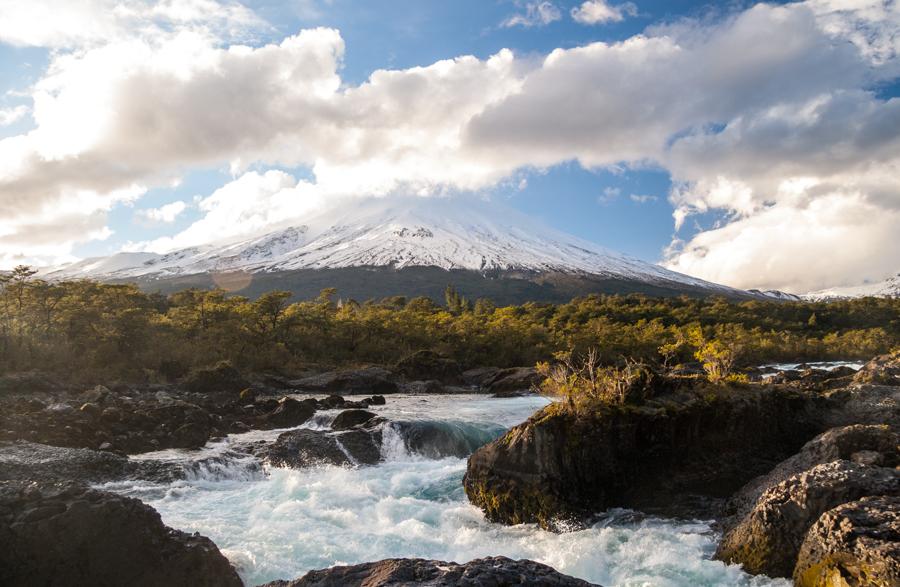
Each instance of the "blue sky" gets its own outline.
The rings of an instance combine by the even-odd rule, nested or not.
[[[138,138],[113,135],[133,68],[102,52],[140,38],[146,51],[164,51],[181,32],[215,31],[203,52],[245,43],[256,49],[318,26],[337,30],[343,47],[335,72],[341,84],[334,101],[368,81],[375,70],[393,70],[415,78],[415,68],[471,54],[481,69],[504,48],[513,51],[502,98],[485,100],[473,117],[460,121],[459,134],[483,154],[463,153],[461,170],[488,158],[493,167],[473,181],[448,181],[440,172],[441,159],[456,152],[438,152],[417,163],[427,168],[397,182],[489,194],[555,227],[613,249],[709,279],[736,285],[800,289],[857,283],[900,269],[900,255],[893,244],[881,242],[896,226],[897,183],[871,185],[886,174],[854,162],[839,170],[815,154],[832,148],[821,137],[839,137],[844,112],[882,119],[892,129],[898,89],[896,59],[897,8],[890,2],[862,0],[860,10],[849,10],[830,0],[794,4],[741,2],[512,0],[441,2],[432,1],[266,0],[256,1],[190,0],[197,12],[173,18],[170,3],[153,0],[89,0],[82,11],[55,0],[35,0],[34,6],[48,9],[42,20],[33,13],[13,14],[19,5],[10,2],[7,28],[0,22],[0,111],[8,114],[0,133],[9,145],[34,130],[72,140],[76,147],[58,156],[33,147],[36,157],[9,160],[73,166],[55,184],[46,170],[36,174],[63,197],[65,214],[12,215],[6,237],[0,209],[0,260],[58,259],[108,254],[120,249],[186,242],[178,234],[215,234],[207,217],[241,196],[235,189],[209,197],[249,172],[256,187],[268,171],[286,172],[276,184],[296,182],[319,189],[328,168],[352,175],[366,163],[349,159],[296,130],[297,155],[276,136],[294,129],[266,129],[274,138],[252,150],[230,144],[201,157],[168,157],[164,143],[159,152],[124,155]],[[847,253],[839,276],[803,260],[821,257],[821,222],[836,222],[832,235],[852,235],[861,230],[851,217],[869,205],[889,212],[866,246]],[[896,166],[895,149],[871,136],[855,137],[860,159]],[[621,16],[592,24],[577,22],[572,11],[593,2]],[[232,78],[217,92],[260,94],[250,73],[247,80]],[[49,104],[67,116],[33,118],[43,86]],[[573,64],[561,79],[545,59],[555,51]],[[98,68],[96,102],[77,80],[94,76],[94,59]],[[161,221],[152,211],[182,201],[184,210]],[[54,234],[53,223],[61,225],[56,243],[31,241],[25,234]],[[809,234],[778,242],[790,224],[805,226]],[[479,88],[498,92],[488,76],[459,100],[472,101]],[[209,128],[189,129],[205,145],[215,140]],[[252,128],[254,112],[224,111]],[[147,112],[166,117],[165,100],[143,106]],[[181,124],[192,125],[194,105],[175,104],[185,112]],[[113,106],[85,113],[82,129],[79,108],[92,103]],[[411,163],[392,158],[387,164],[406,174]],[[76,138],[98,132],[100,148]],[[133,18],[109,20],[125,6]],[[529,126],[542,117],[560,119],[554,124]],[[774,158],[782,147],[797,164]],[[152,58],[133,67],[155,72]],[[326,35],[315,42],[324,47],[336,41]],[[571,95],[551,86],[572,83]],[[816,110],[814,129],[806,123],[811,108]],[[579,55],[598,42],[607,48]],[[727,268],[733,258],[743,260],[741,268]],[[596,92],[596,99],[578,97],[578,92]],[[80,79],[64,76],[82,66]],[[105,181],[120,172],[128,179]],[[426,85],[439,75],[428,71]],[[266,67],[260,53],[256,69]],[[368,122],[351,132],[366,132]]]
[[[579,2],[559,3],[561,19],[540,27],[503,27],[500,23],[520,9],[510,1],[467,0],[455,2],[403,0],[378,0],[363,2],[336,0],[326,3],[267,1],[245,2],[274,26],[258,39],[257,43],[277,42],[303,28],[320,25],[339,29],[347,45],[341,74],[346,84],[361,84],[376,69],[403,69],[468,54],[486,58],[506,47],[519,54],[541,56],[559,47],[573,47],[596,41],[615,42],[639,33],[650,24],[690,17],[716,18],[734,11],[742,3],[715,3],[678,0],[641,2],[637,16],[599,26],[584,26],[573,21],[567,11]],[[664,169],[610,171],[601,169],[589,171],[572,162],[528,175],[528,186],[522,190],[496,189],[498,196],[513,207],[539,218],[551,226],[602,245],[655,263],[673,236],[672,207],[666,197],[671,183]],[[135,218],[135,206],[122,204],[110,211],[111,238],[78,245],[72,253],[80,257],[111,254],[127,242],[149,240],[187,227],[200,216],[194,208],[166,226],[148,226]],[[47,64],[49,49],[0,46],[0,92],[21,91],[36,81]],[[140,207],[158,207],[172,201],[207,195],[232,178],[226,166],[187,172],[179,188],[153,188],[140,202]],[[0,130],[0,136],[15,135],[33,125],[26,119]],[[7,95],[8,106],[28,101]],[[630,195],[654,197],[636,203]],[[693,224],[683,227],[687,236],[695,231]]]

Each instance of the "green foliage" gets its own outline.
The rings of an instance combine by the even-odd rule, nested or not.
[[[596,348],[591,348],[582,358],[577,358],[570,352],[555,353],[555,363],[539,362],[537,366],[537,372],[544,377],[539,390],[546,395],[563,399],[568,407],[576,411],[585,408],[592,408],[599,403],[612,405],[640,401],[652,394],[652,382],[654,375],[647,366],[631,360],[625,361],[624,366],[603,366]]]
[[[399,296],[362,302],[339,298],[339,292],[328,288],[313,300],[290,303],[291,293],[273,290],[254,301],[219,290],[184,290],[168,296],[143,292],[133,285],[80,281],[48,283],[41,280],[26,266],[0,275],[0,372],[41,369],[73,376],[159,380],[180,378],[193,369],[227,361],[240,370],[298,371],[312,363],[334,366],[365,363],[391,364],[418,350],[433,350],[456,361],[463,367],[528,365],[551,360],[556,352],[567,348],[580,357],[595,348],[598,366],[624,369],[626,356],[641,362],[673,365],[699,360],[714,366],[713,376],[727,377],[729,370],[760,363],[792,360],[867,359],[900,346],[900,300],[872,298],[832,303],[729,302],[723,299],[651,298],[638,295],[584,297],[565,304],[529,303],[498,308],[490,300],[480,299],[473,305],[449,286],[444,308],[425,296],[409,299]]]
[[[701,362],[709,380],[714,383],[722,381],[730,375],[737,356],[737,352],[733,345],[727,343],[717,339],[708,341],[704,341],[699,347],[694,356]]]

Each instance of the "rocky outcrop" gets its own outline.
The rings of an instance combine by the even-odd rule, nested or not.
[[[0,443],[0,481],[17,480],[48,482],[78,481],[83,482],[100,483],[128,479],[137,479],[166,482],[182,478],[185,473],[175,464],[158,461],[134,461],[116,454],[88,449],[58,447],[26,442],[16,443]]]
[[[446,383],[459,383],[462,370],[459,364],[455,361],[430,350],[420,350],[398,361],[393,370],[410,380],[436,380]]]
[[[283,397],[271,412],[258,417],[254,422],[256,428],[264,429],[281,428],[286,428],[298,426],[306,422],[315,414],[318,405],[315,399],[308,399],[300,401],[287,397]]]
[[[879,356],[872,359],[857,372],[854,378],[856,382],[861,383],[900,386],[900,350],[893,353]]]
[[[470,458],[464,483],[469,500],[483,509],[489,520],[507,523],[537,522],[550,528],[556,518],[582,517],[613,507],[632,507],[663,514],[714,515],[709,498],[724,498],[801,447],[818,429],[818,415],[808,397],[794,391],[775,387],[733,389],[704,387],[674,391],[638,405],[601,405],[587,413],[577,413],[553,403],[499,439],[476,451]]]
[[[368,367],[364,368],[333,371],[292,381],[291,385],[296,389],[322,393],[339,393],[348,395],[371,394],[389,394],[398,392],[398,385],[393,379],[393,374],[388,370],[378,367]]]
[[[183,383],[186,389],[191,392],[208,394],[213,393],[236,393],[250,386],[249,382],[227,361],[222,361],[214,366],[194,370],[186,376]]]
[[[208,393],[189,392],[177,386],[161,385],[119,386],[114,389],[98,386],[82,392],[54,392],[39,394],[12,394],[0,397],[0,442],[22,440],[58,446],[97,449],[124,454],[133,454],[169,448],[199,449],[210,440],[230,433],[256,429],[290,428],[303,424],[319,409],[358,408],[385,403],[384,396],[374,396],[350,403],[338,395],[324,400],[264,396],[254,389]]]
[[[466,564],[422,559],[389,559],[350,566],[340,566],[308,572],[303,578],[292,581],[275,581],[260,587],[375,587],[387,585],[410,587],[435,587],[440,586],[485,587],[525,585],[538,585],[550,587],[590,587],[594,584],[560,573],[546,565],[528,560],[512,560],[505,557],[490,557],[474,560]]]
[[[378,416],[374,413],[366,410],[358,409],[346,410],[337,415],[330,425],[333,430],[346,430],[363,424]]]
[[[271,464],[280,467],[303,468],[321,465],[350,466],[375,464],[381,460],[381,432],[361,429],[351,430],[338,434],[321,430],[299,429],[282,433],[274,442],[259,449],[257,455]]]
[[[227,560],[210,540],[197,534],[188,534],[166,527],[153,509],[137,500],[77,485],[1,482],[0,487],[0,578],[0,584],[11,586],[41,585],[146,586],[241,586],[242,582]]]
[[[878,496],[865,498],[839,506],[823,514],[808,532],[800,549],[797,563],[793,573],[795,584],[799,587],[821,587],[869,585],[877,587],[891,587],[900,584],[900,497]]]
[[[526,367],[519,367],[517,368],[502,369],[493,374],[493,376],[483,382],[482,385],[483,390],[498,397],[508,397],[532,392],[535,386],[540,382],[541,378],[534,368]]]
[[[900,465],[900,436],[886,425],[853,425],[831,429],[819,435],[804,445],[799,452],[780,463],[769,472],[751,481],[733,495],[729,502],[729,513],[735,518],[732,523],[736,522],[753,508],[761,495],[768,489],[794,476],[802,473],[818,465],[838,460],[848,460],[862,464],[892,467]]]
[[[872,385],[865,384],[861,385],[853,385],[823,394],[834,408],[827,412],[823,423],[826,428],[855,424],[885,424],[896,430],[900,430],[900,386]]]
[[[726,562],[742,564],[747,572],[775,577],[788,577],[792,574],[801,545],[807,532],[823,513],[839,505],[868,496],[889,495],[900,495],[900,470],[862,465],[847,461],[837,461],[820,465],[790,478],[767,490],[760,496],[752,510],[724,535],[715,557]]]

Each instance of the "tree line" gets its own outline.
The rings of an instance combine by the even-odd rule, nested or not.
[[[721,298],[654,298],[637,295],[592,295],[561,304],[537,303],[498,307],[488,299],[466,300],[449,287],[443,305],[423,296],[409,299],[399,296],[362,302],[342,298],[335,289],[324,289],[316,299],[292,303],[290,291],[271,291],[254,300],[220,290],[187,289],[167,296],[143,291],[131,284],[107,284],[84,280],[51,283],[37,278],[32,268],[20,267],[0,276],[0,373],[38,369],[79,378],[115,378],[150,381],[174,380],[193,369],[226,360],[244,370],[295,373],[305,369],[365,364],[390,365],[416,350],[431,349],[456,360],[464,367],[532,365],[562,352],[584,353],[595,348],[599,362],[609,365],[624,364],[625,358],[674,365],[695,360],[699,352],[724,352],[736,367],[776,361],[866,359],[900,345],[900,300],[872,298],[826,303],[731,301]]]

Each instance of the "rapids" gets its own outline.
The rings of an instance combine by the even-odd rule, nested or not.
[[[187,531],[197,531],[211,538],[232,562],[248,585],[300,576],[312,569],[397,557],[421,557],[462,562],[489,555],[528,558],[551,565],[559,571],[608,586],[737,586],[790,585],[787,581],[748,576],[738,568],[711,559],[718,538],[706,521],[663,520],[624,510],[606,512],[592,527],[560,533],[547,532],[533,525],[505,526],[486,522],[479,510],[468,503],[461,484],[467,461],[457,453],[468,452],[525,419],[548,400],[538,397],[499,399],[478,396],[389,396],[387,405],[372,408],[393,423],[382,428],[382,464],[353,468],[326,466],[301,470],[263,467],[253,457],[234,449],[247,442],[274,439],[280,431],[257,431],[230,437],[198,451],[163,451],[139,457],[179,462],[186,468],[186,479],[165,485],[131,482],[111,484],[104,487],[139,498],[158,510],[166,524]],[[337,412],[320,412],[305,427],[325,429]]]

